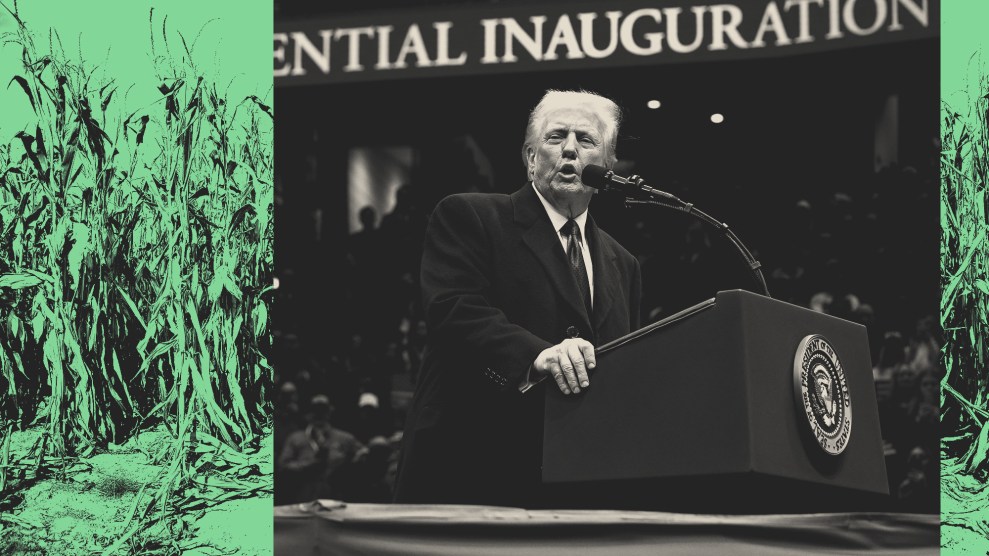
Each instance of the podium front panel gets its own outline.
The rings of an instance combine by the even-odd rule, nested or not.
[[[591,386],[579,395],[563,396],[552,383],[547,385],[544,426],[543,479],[547,483],[721,477],[730,482],[737,477],[758,476],[845,489],[887,493],[881,436],[865,327],[744,291],[720,292],[713,306],[662,328],[651,330],[598,357],[598,367],[591,376]],[[845,372],[853,414],[851,435],[843,454],[827,455],[811,434],[804,411],[794,398],[793,369],[795,352],[801,339],[810,334],[823,334],[834,346]]]

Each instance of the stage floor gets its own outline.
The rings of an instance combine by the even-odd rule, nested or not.
[[[939,554],[939,515],[879,513],[842,513],[770,515],[714,515],[602,510],[536,510],[483,506],[350,504],[329,500],[320,500],[308,503],[275,507],[275,556],[300,554],[333,555],[440,555],[444,556],[505,555],[646,555],[665,554],[700,555],[723,554],[765,556],[789,554]]]

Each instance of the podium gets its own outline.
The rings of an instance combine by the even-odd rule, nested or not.
[[[592,385],[578,396],[565,396],[555,388],[546,388],[542,478],[550,498],[557,506],[682,511],[764,513],[879,510],[888,502],[888,487],[866,329],[857,324],[741,290],[720,291],[715,298],[597,348],[597,367],[590,376]],[[813,361],[807,386],[834,393],[829,407],[839,406],[846,395],[850,428],[838,455],[829,454],[815,434],[794,368],[802,363],[796,352],[804,339],[814,334],[825,339],[833,348],[845,384],[830,384],[825,362]]]

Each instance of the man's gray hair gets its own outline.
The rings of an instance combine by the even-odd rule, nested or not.
[[[584,90],[569,91],[551,90],[547,91],[538,104],[534,107],[529,116],[524,142],[522,147],[523,165],[528,168],[527,150],[535,145],[537,130],[541,128],[546,113],[551,109],[567,106],[585,106],[591,109],[605,124],[605,143],[607,147],[606,157],[609,167],[614,165],[617,159],[616,150],[618,132],[622,117],[622,112],[619,106],[612,100],[593,92]]]

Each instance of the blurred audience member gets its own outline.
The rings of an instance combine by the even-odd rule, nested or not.
[[[321,498],[330,498],[334,496],[334,491],[342,488],[340,482],[334,483],[334,475],[357,461],[359,457],[366,453],[364,446],[350,433],[333,427],[330,422],[333,409],[326,396],[320,394],[313,397],[310,403],[310,424],[303,429],[292,433],[287,439],[278,460],[278,465],[285,473],[284,487],[288,496],[297,501]]]

